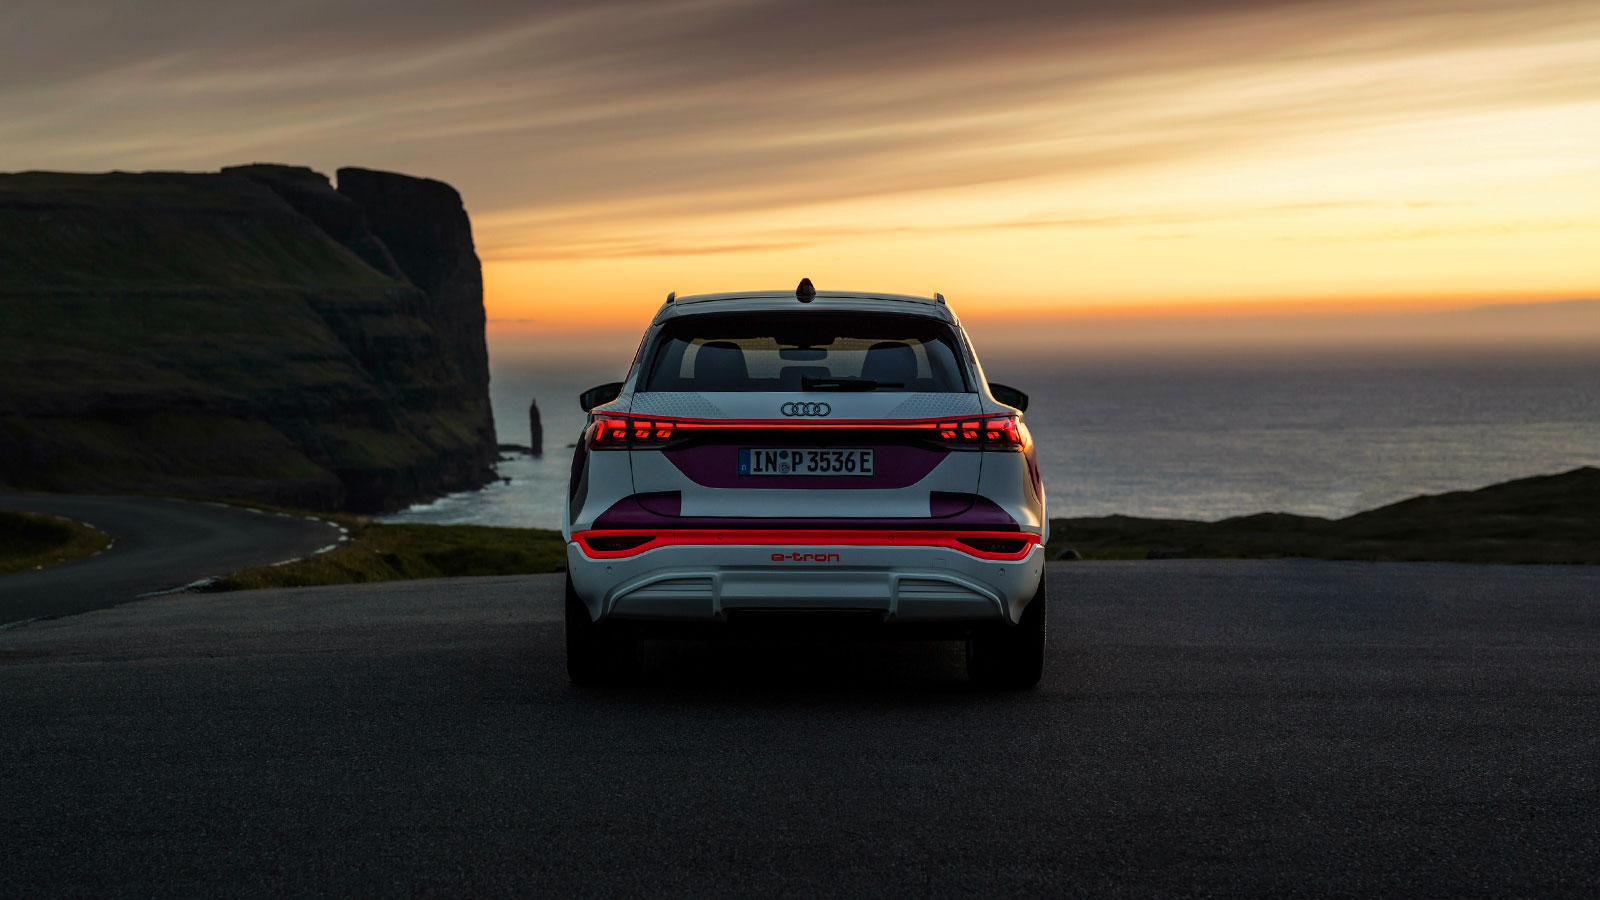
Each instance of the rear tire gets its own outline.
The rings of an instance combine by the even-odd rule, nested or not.
[[[1048,607],[1045,579],[1042,573],[1035,595],[1027,604],[1018,624],[1002,623],[986,627],[967,641],[967,661],[969,677],[979,685],[988,688],[1018,690],[1034,687],[1042,678],[1047,631]]]
[[[570,680],[580,686],[625,684],[635,680],[638,671],[637,642],[633,635],[616,623],[598,623],[593,621],[586,606],[577,594],[569,573],[566,580],[565,623],[567,667]]]

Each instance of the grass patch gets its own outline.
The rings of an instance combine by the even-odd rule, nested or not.
[[[1419,497],[1336,520],[1279,513],[1263,513],[1211,522],[1153,519],[1118,516],[1052,520],[1049,555],[1071,546],[1086,559],[1142,559],[1151,556],[1201,558],[1309,558],[1351,560],[1600,565],[1600,468],[1585,467],[1562,474],[1521,479],[1474,490]]]
[[[105,533],[69,519],[10,510],[0,509],[0,575],[33,570],[85,557],[107,547],[111,540]]]
[[[565,544],[559,531],[467,525],[440,525],[405,523],[381,523],[353,516],[318,516],[343,525],[350,531],[350,540],[330,551],[299,562],[244,570],[216,581],[208,590],[223,591],[363,583],[427,578],[552,573],[566,558]]]

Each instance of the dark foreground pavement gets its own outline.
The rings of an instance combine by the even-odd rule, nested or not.
[[[99,555],[30,572],[0,577],[0,625],[42,617],[70,615],[123,603],[145,593],[156,592],[244,569],[307,555],[341,539],[340,529],[323,521],[218,504],[160,498],[0,493],[0,507],[70,517],[100,529],[114,540],[113,546]]]
[[[5,837],[0,896],[900,896],[1593,896],[1600,879],[1600,569],[1273,562],[1169,561],[1052,565],[1052,666],[1038,691],[997,695],[970,690],[954,645],[797,646],[762,644],[651,646],[648,688],[578,691],[564,680],[557,575],[163,598],[0,632],[0,831]]]

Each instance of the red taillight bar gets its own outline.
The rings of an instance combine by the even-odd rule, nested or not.
[[[676,529],[663,531],[605,529],[575,532],[572,536],[589,558],[604,559],[631,557],[662,546],[685,545],[720,546],[779,545],[892,547],[896,546],[941,547],[987,560],[1012,561],[1024,559],[1041,538],[1037,534],[1011,531],[839,530]],[[964,541],[1021,541],[1021,549],[1014,551],[981,550]],[[643,542],[624,549],[600,550],[592,543],[604,539],[626,539],[647,538]]]
[[[632,415],[608,415],[596,417],[588,432],[588,444],[591,449],[626,449],[631,446],[664,444],[700,433],[737,430],[814,431],[828,429],[878,430],[920,433],[933,441],[1016,450],[1025,443],[1023,427],[1015,414],[1005,414],[971,418],[931,419],[854,419],[797,421],[786,419],[704,419],[651,417]]]

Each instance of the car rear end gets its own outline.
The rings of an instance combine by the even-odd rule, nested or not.
[[[959,323],[942,299],[850,294],[745,294],[673,300],[658,313],[615,400],[593,409],[575,459],[566,530],[571,593],[593,623],[725,622],[798,613],[851,612],[891,627],[912,625],[961,635],[974,626],[1015,625],[1040,589],[1047,526],[1042,485],[1022,413],[993,399]]]

